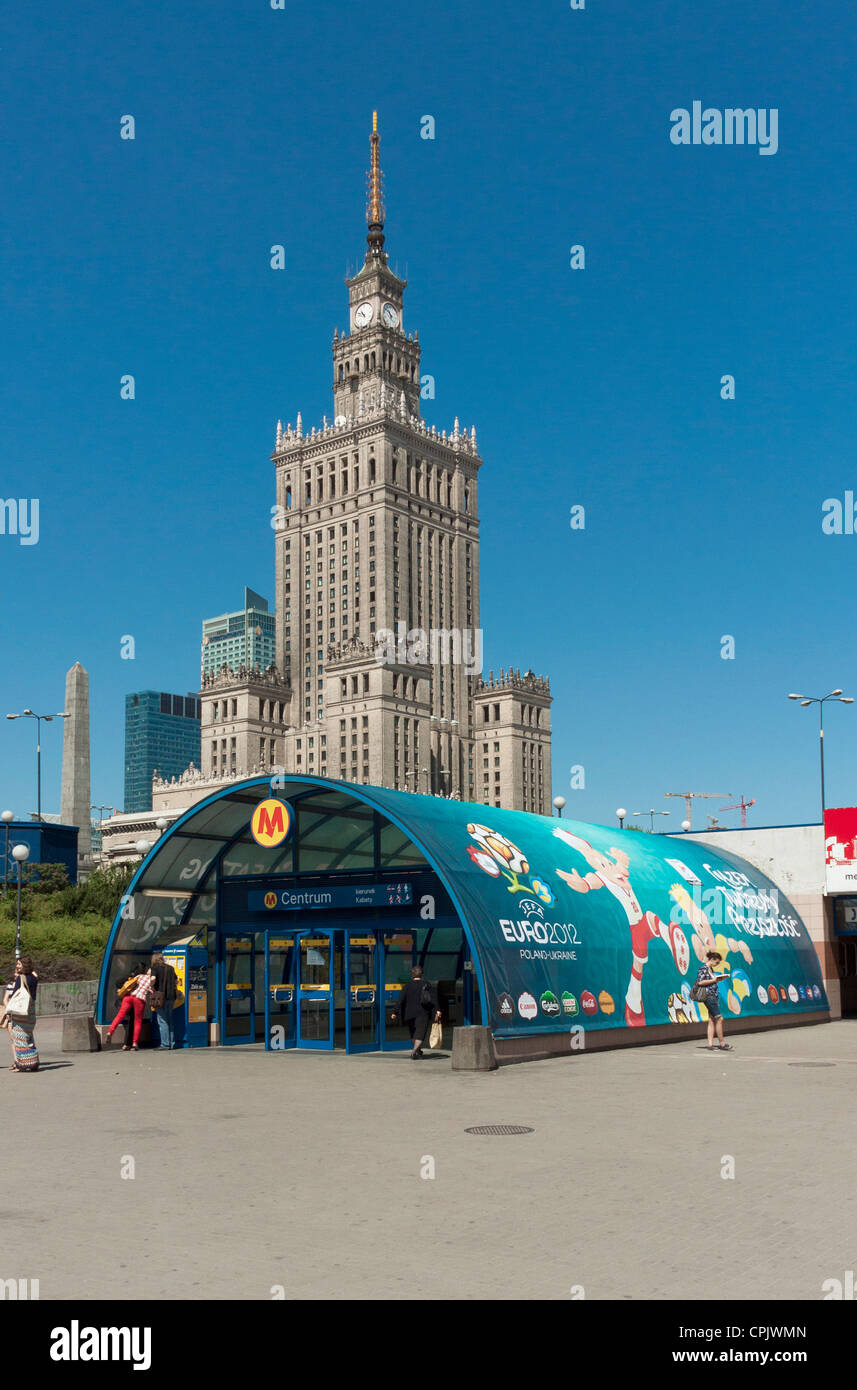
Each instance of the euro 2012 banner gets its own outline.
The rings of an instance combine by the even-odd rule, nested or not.
[[[775,1017],[828,1008],[816,953],[802,920],[774,883],[757,869],[732,854],[680,839],[499,811],[461,827],[460,875],[467,880],[468,910],[473,917],[492,1027],[500,1035],[568,1029],[571,1024],[593,1029],[701,1022],[708,1018],[706,1005],[692,1001],[691,990],[709,949],[723,957],[720,1007],[724,1018]]]

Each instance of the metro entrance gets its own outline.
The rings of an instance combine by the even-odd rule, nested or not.
[[[408,1029],[397,1015],[399,995],[413,965],[419,962],[417,933],[412,930],[359,928],[347,929],[307,926],[302,922],[290,930],[280,928],[265,932],[223,932],[220,968],[220,1044],[228,1045],[264,1042],[266,1050],[303,1049],[322,1051],[342,1048],[349,1053],[410,1048]],[[472,1003],[471,976],[464,964],[465,945],[462,933],[456,954],[445,953],[453,978],[434,981],[446,1024],[470,1021]]]

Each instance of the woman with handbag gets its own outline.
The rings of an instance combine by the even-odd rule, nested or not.
[[[119,1004],[135,988],[139,981],[140,972],[144,967],[140,966],[130,976],[118,985],[116,993]],[[133,1012],[125,1014],[124,1023],[124,1042],[122,1050],[131,1050],[132,1036],[134,1019]]]
[[[430,981],[423,979],[423,966],[416,965],[411,967],[411,981],[402,988],[399,1004],[399,1012],[403,1022],[407,1025],[413,1045],[412,1060],[424,1059],[423,1045],[432,1023],[441,1021],[441,1013],[437,1006],[437,1000],[434,989]],[[396,1020],[395,1012],[391,1019]]]
[[[707,1049],[714,1051],[715,1029],[718,1042],[718,1050],[732,1050],[730,1045],[724,1041],[723,1022],[718,996],[719,982],[730,977],[715,972],[722,966],[722,958],[719,952],[713,949],[706,952],[706,961],[698,971],[696,981],[691,992],[691,999],[705,1004],[708,1012]]]
[[[150,967],[140,971],[133,989],[124,995],[119,1011],[108,1029],[108,1037],[112,1038],[114,1032],[120,1023],[129,1013],[133,1012],[134,1024],[133,1042],[130,1050],[138,1050],[138,1046],[147,998],[154,984],[152,971]],[[122,1049],[127,1050],[127,1044]]]
[[[39,1055],[34,1039],[34,1028],[36,1019],[35,1002],[38,980],[31,957],[23,956],[16,961],[14,978],[7,986],[3,1002],[3,1025],[8,1028],[13,1060],[12,1071],[19,1072],[37,1071],[39,1067]]]

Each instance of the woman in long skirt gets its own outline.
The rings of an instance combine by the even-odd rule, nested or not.
[[[11,1070],[18,1072],[35,1071],[39,1069],[39,1055],[34,1039],[34,1028],[36,1019],[35,1004],[38,981],[31,957],[23,956],[16,961],[14,978],[6,988],[3,1004],[10,1040],[13,1062]],[[26,1014],[8,1013],[8,1006],[22,990],[29,994],[29,1004]]]

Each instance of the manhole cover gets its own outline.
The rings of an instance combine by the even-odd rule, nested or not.
[[[470,1134],[495,1136],[496,1135],[509,1135],[526,1134],[534,1132],[532,1127],[517,1125],[484,1125],[480,1126],[469,1127],[464,1131]]]
[[[803,1062],[791,1063],[790,1066],[801,1067],[831,1067],[836,1065],[834,1063],[824,1062],[805,1061],[807,1062]]]

